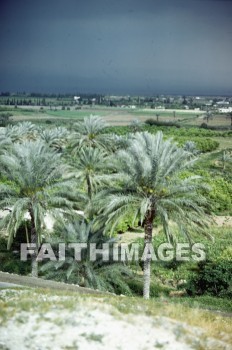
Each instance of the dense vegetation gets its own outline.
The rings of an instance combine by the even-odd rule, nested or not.
[[[231,158],[230,151],[220,151],[217,138],[230,138],[231,131],[219,131],[202,128],[180,128],[176,125],[161,125],[133,123],[129,126],[107,127],[101,118],[91,117],[72,125],[71,131],[64,127],[42,126],[28,122],[5,125],[0,134],[0,160],[1,164],[0,183],[0,208],[8,210],[7,215],[0,222],[2,230],[1,241],[1,270],[26,274],[31,270],[29,264],[19,260],[19,243],[28,241],[36,243],[38,249],[43,242],[51,242],[56,254],[55,242],[94,242],[100,247],[103,242],[112,242],[112,235],[115,240],[118,234],[131,229],[145,230],[145,241],[137,240],[141,248],[151,243],[155,246],[162,241],[183,241],[182,233],[186,239],[192,239],[204,242],[209,251],[206,262],[180,263],[176,261],[152,263],[147,260],[144,266],[141,261],[137,263],[106,263],[99,259],[95,262],[91,262],[87,253],[80,264],[76,262],[73,255],[67,252],[68,258],[65,262],[41,262],[40,276],[90,287],[131,295],[143,295],[149,298],[150,268],[153,273],[151,278],[150,293],[151,297],[166,294],[178,288],[185,289],[189,295],[208,295],[226,298],[231,297],[231,252],[227,248],[230,234],[223,229],[215,233],[215,243],[211,249],[212,244],[201,238],[196,236],[197,231],[210,236],[210,227],[206,221],[209,215],[232,215]],[[48,214],[56,222],[51,232],[46,228],[45,219]],[[37,267],[33,256],[33,274],[37,275]],[[152,236],[152,232],[160,231],[159,235]],[[145,277],[141,279],[141,268]],[[7,252],[6,245],[12,250]],[[174,231],[173,222],[177,223]]]

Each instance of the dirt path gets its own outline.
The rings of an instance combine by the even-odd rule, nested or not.
[[[68,284],[60,282],[57,282],[49,280],[45,280],[45,279],[19,275],[6,273],[4,272],[0,272],[0,282],[3,283],[3,287],[5,282],[7,284],[11,283],[22,286],[31,287],[46,288],[50,289],[59,290],[76,291],[77,293],[86,294],[102,294],[102,292],[88,288],[80,287],[78,285]]]

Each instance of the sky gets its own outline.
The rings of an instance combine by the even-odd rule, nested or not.
[[[76,92],[83,93],[126,94],[130,95],[185,94],[202,95],[219,94],[232,95],[232,0],[19,0],[0,0],[0,91],[15,91],[69,93]]]

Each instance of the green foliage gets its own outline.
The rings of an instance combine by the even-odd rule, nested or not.
[[[206,251],[206,260],[198,262],[185,262],[180,264],[171,276],[170,271],[164,270],[164,266],[158,268],[157,274],[163,275],[166,279],[172,277],[173,280],[183,279],[188,281],[185,287],[189,295],[194,296],[204,295],[215,296],[222,298],[232,298],[232,251],[230,246],[231,234],[231,230],[228,228],[218,228],[211,231],[216,241],[213,243],[205,239],[200,242],[204,244]]]
[[[207,138],[195,138],[191,140],[194,141],[196,145],[197,149],[198,149],[203,153],[207,152],[211,152],[215,150],[219,147],[219,142],[215,140]]]
[[[195,295],[192,297],[187,296],[187,297],[169,299],[169,303],[181,304],[185,306],[192,307],[190,308],[203,309],[214,310],[229,313],[227,312],[232,312],[232,306],[231,299],[227,298],[221,298],[208,295],[205,294],[200,296]]]
[[[172,233],[169,229],[168,221],[173,220],[182,227],[186,234],[190,233],[193,229],[198,231],[200,226],[202,231],[207,219],[204,210],[207,203],[204,197],[198,194],[200,188],[207,190],[207,187],[199,177],[190,176],[182,181],[180,176],[182,169],[192,167],[192,162],[189,158],[189,154],[174,144],[169,140],[164,140],[161,132],[154,135],[145,132],[143,133],[137,133],[129,141],[129,147],[125,150],[120,150],[116,155],[120,177],[120,184],[100,192],[96,195],[94,204],[98,214],[98,220],[106,225],[105,232],[109,229],[111,234],[119,222],[127,218],[129,213],[133,212],[134,217],[143,222],[147,213],[151,207],[155,203],[156,218],[160,217],[168,240],[172,239]]]
[[[191,141],[195,143],[197,149],[202,153],[211,152],[217,149],[219,145],[219,142],[215,140],[208,138],[192,137],[189,139],[185,137],[175,137],[175,139],[181,147],[182,146],[188,141]]]
[[[179,185],[176,181],[176,177],[169,179],[175,171],[172,167],[176,160],[174,156],[167,162],[160,152],[150,163],[148,148],[151,135],[163,130],[164,142],[168,142],[170,149],[165,151],[172,153],[176,146],[165,140],[171,136],[181,147],[188,141],[193,142],[202,153],[210,152],[218,148],[219,143],[211,137],[231,137],[232,131],[222,132],[208,129],[180,127],[175,123],[162,123],[152,119],[152,123],[142,124],[134,123],[129,126],[106,127],[103,119],[96,117],[90,117],[73,126],[76,132],[71,135],[71,145],[76,154],[75,181],[69,181],[70,169],[64,164],[69,161],[68,148],[64,154],[59,154],[48,147],[61,151],[70,137],[66,128],[42,129],[29,122],[10,125],[1,129],[0,146],[1,152],[9,151],[2,159],[1,169],[0,194],[1,206],[13,206],[13,211],[7,220],[1,220],[1,224],[7,225],[11,232],[9,243],[14,239],[11,252],[5,250],[6,241],[0,240],[0,248],[1,270],[23,274],[30,272],[29,262],[19,262],[18,244],[21,237],[18,228],[28,210],[28,202],[33,196],[37,223],[38,234],[42,233],[44,216],[47,210],[72,209],[74,200],[76,209],[79,203],[74,195],[77,186],[83,192],[85,175],[90,173],[92,196],[98,195],[99,189],[108,187],[112,207],[106,207],[106,217],[102,218],[106,224],[111,208],[116,210],[115,218],[120,217],[113,229],[113,233],[121,233],[138,224],[138,219],[144,216],[147,204],[154,194],[158,200],[157,214],[161,216],[156,223],[163,224],[166,235],[155,236],[155,246],[165,241],[167,237],[173,238],[173,230],[166,225],[166,218],[175,220],[187,208],[187,215],[190,223],[190,212],[195,204],[195,198],[192,193],[196,188],[197,201],[205,207],[206,203],[201,196],[202,194],[212,206],[207,208],[207,213],[217,213],[232,214],[232,185],[229,178],[231,172],[229,162],[224,169],[220,163],[225,159],[217,158],[219,165],[211,166],[208,157],[219,154],[219,152],[201,156],[199,164],[195,164],[193,171],[182,172]],[[193,295],[202,294],[216,295],[222,297],[231,297],[231,289],[228,271],[231,272],[231,250],[226,239],[226,244],[212,246],[207,243],[208,260],[201,265],[180,263],[174,260],[170,262],[157,262],[153,265],[154,279],[151,284],[151,296],[157,296],[168,293],[180,279],[188,279],[188,289]],[[142,278],[132,276],[127,266],[120,264],[102,264],[99,260],[95,266],[86,258],[83,265],[74,262],[70,255],[66,263],[46,272],[47,277],[122,294],[142,295]],[[117,152],[120,156],[121,164],[113,162],[109,168],[104,161],[106,152]],[[204,186],[188,183],[188,178],[192,179],[193,174],[201,175],[211,188],[209,192]],[[196,225],[201,221],[198,210],[194,215],[194,229],[189,233],[195,233]],[[145,141],[140,133],[130,134],[137,131],[150,131]],[[166,169],[171,175],[165,176],[156,169],[162,163],[160,169]],[[40,148],[46,148],[47,157],[40,159]],[[184,199],[186,193],[191,195],[192,204]],[[102,208],[100,203],[96,217],[102,214]],[[122,151],[128,147],[130,151],[129,157]],[[83,148],[84,143],[89,147],[87,153]],[[184,155],[180,163],[180,168],[184,163]],[[34,143],[34,153],[29,150]],[[151,183],[151,179],[156,179],[156,184]],[[120,171],[116,174],[116,163]],[[137,219],[134,224],[133,219],[137,214]],[[43,123],[52,123],[49,119]],[[34,142],[39,137],[40,143]],[[141,250],[144,243],[141,239]],[[175,190],[182,191],[178,195]],[[136,138],[138,142],[132,145]],[[93,157],[96,161],[91,163]],[[28,143],[28,139],[34,141]],[[100,198],[103,202],[106,198]],[[89,208],[85,208],[87,214]],[[68,231],[72,231],[71,225]]]
[[[115,228],[115,232],[118,233],[125,233],[130,227],[130,219],[129,221],[126,217],[125,219],[120,221]]]
[[[97,248],[102,248],[102,243],[108,243],[112,249],[112,244],[117,241],[103,235],[101,230],[95,231],[92,226],[83,220],[82,221],[74,219],[67,222],[58,222],[54,228],[54,232],[56,233],[56,241],[65,241],[67,244],[72,243],[86,243],[88,247],[82,249],[80,262],[76,260],[73,252],[68,249],[66,251],[66,257],[65,261],[59,261],[55,262],[51,261],[47,262],[41,267],[41,271],[47,279],[53,279],[64,282],[77,284],[81,286],[121,294],[131,295],[130,289],[125,279],[133,276],[132,271],[124,264],[113,261],[112,256],[113,252],[110,248],[110,255],[108,263],[103,261],[102,257],[97,256],[97,259],[93,261],[90,260],[89,249],[89,243],[95,243]]]
[[[34,227],[37,238],[37,242],[41,241],[42,230],[44,223],[45,213],[49,211],[55,213],[58,217],[60,208],[68,210],[72,208],[73,202],[76,198],[74,191],[74,182],[67,176],[69,169],[61,160],[61,155],[50,149],[47,145],[40,141],[32,142],[27,141],[22,144],[14,144],[11,150],[7,151],[0,157],[0,161],[3,169],[1,174],[10,180],[10,183],[0,183],[0,208],[10,207],[12,208],[8,215],[0,221],[0,226],[6,229],[9,235],[8,240],[8,247],[10,248],[17,231],[24,220],[24,215],[30,213],[30,217],[34,219]]]
[[[231,282],[232,270],[232,249],[229,245],[231,240],[231,232],[230,228],[214,228],[211,232],[215,239],[214,244],[206,238],[201,238],[200,242],[205,246],[206,260],[198,263],[192,260],[185,262],[176,261],[175,258],[173,260],[166,262],[160,260],[153,262],[153,282],[157,285],[164,285],[169,288],[187,289],[189,295],[193,296],[204,295],[215,296],[223,298],[231,298],[232,287]],[[163,231],[153,237],[153,244],[155,253],[160,244],[166,241]],[[183,237],[180,233],[176,232],[175,235],[176,242],[187,242],[187,239]],[[136,241],[140,244],[140,256],[143,246],[143,241],[141,238]],[[193,237],[195,242],[199,242],[199,238]]]
[[[209,200],[211,201],[212,207],[215,213],[219,214],[220,213],[228,214],[232,214],[232,183],[219,176],[213,177],[208,176],[209,185],[211,186],[211,190],[208,194]]]
[[[152,118],[150,118],[146,120],[145,123],[150,126],[168,126],[173,127],[180,128],[180,125],[179,124],[175,122],[159,121],[156,120]]]
[[[85,192],[88,196],[90,200],[95,192],[96,193],[98,188],[106,184],[110,185],[110,184],[114,177],[114,175],[110,175],[113,168],[112,163],[107,154],[105,150],[91,147],[83,146],[79,151],[77,156],[70,160],[75,172],[75,177],[79,183],[80,186],[83,186]]]
[[[68,132],[66,128],[62,127],[49,128],[45,128],[39,127],[37,133],[38,131],[38,137],[50,147],[55,149],[59,151],[63,151],[61,150],[66,146],[67,142]]]
[[[98,116],[91,115],[90,117],[85,117],[84,120],[74,124],[73,127],[76,133],[71,134],[70,143],[70,147],[73,153],[77,154],[82,146],[88,146],[88,147],[108,149],[110,147],[111,135],[108,134],[106,135],[103,133],[106,126],[104,119]]]
[[[232,133],[231,131],[219,131],[215,130],[205,129],[194,127],[182,127],[182,125],[179,129],[174,122],[174,126],[162,125],[154,125],[143,124],[140,129],[142,131],[148,131],[153,134],[159,132],[157,131],[162,131],[166,137],[167,136],[185,137],[189,140],[192,140],[193,137],[201,137],[199,138],[206,137],[231,137]],[[104,133],[114,133],[118,135],[126,135],[131,132],[131,127],[129,126],[112,126],[104,129]]]
[[[207,123],[203,122],[200,126],[200,128],[207,129],[208,129],[208,127]]]
[[[0,113],[0,127],[4,127],[8,125],[10,121],[10,117],[13,115],[9,113]]]
[[[29,273],[31,269],[30,261],[24,262],[20,260],[19,251],[19,246],[16,241],[11,251],[7,250],[7,241],[6,239],[1,237],[0,240],[0,262],[1,260],[0,270],[4,272],[13,273],[23,275],[25,275]],[[16,238],[19,240],[19,237]],[[22,241],[25,242],[25,239]]]
[[[150,296],[153,297],[159,297],[163,295],[165,295],[167,296],[172,289],[173,291],[173,288],[163,285],[160,284],[156,282],[151,282],[150,289]],[[135,277],[135,278],[126,280],[129,287],[133,294],[137,296],[142,296],[143,294],[143,282],[142,278]]]
[[[195,174],[200,175],[209,186],[209,191],[203,192],[207,199],[210,204],[212,213],[217,214],[232,215],[232,183],[228,180],[220,175],[212,174],[206,170],[202,169],[201,166],[196,165],[194,172]],[[182,177],[189,176],[192,174],[189,170],[182,173]]]
[[[199,262],[196,269],[196,273],[190,278],[186,287],[187,292],[191,295],[201,295],[206,294],[214,296],[221,297],[232,298],[232,261],[224,260],[218,261],[209,261]]]
[[[138,218],[134,223],[133,221],[134,218],[132,214],[130,215],[129,213],[129,215],[120,221],[115,228],[115,233],[120,233],[120,234],[125,232],[134,227],[137,227],[138,225]]]

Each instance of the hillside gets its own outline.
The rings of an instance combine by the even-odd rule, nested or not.
[[[223,317],[216,314],[198,309],[191,309],[180,304],[174,305],[168,299],[162,298],[145,301],[140,298],[99,294],[77,293],[81,288],[71,291],[69,285],[67,289],[63,283],[63,290],[44,288],[5,288],[0,290],[0,349],[4,350],[25,349],[40,350],[57,349],[109,349],[139,349],[148,349],[183,350],[194,349],[227,350],[231,349],[231,318]],[[46,283],[49,281],[41,281],[41,285]],[[20,282],[16,277],[15,282]]]

